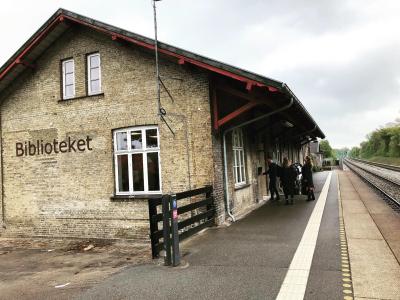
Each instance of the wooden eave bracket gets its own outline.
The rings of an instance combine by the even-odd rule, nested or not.
[[[36,65],[25,61],[20,58],[19,57],[16,61],[16,64],[19,64],[32,69],[36,69]]]
[[[255,101],[251,101],[244,105],[222,118],[217,120],[218,127],[220,127],[230,121],[236,118],[242,114],[248,111],[259,104],[259,103]]]
[[[227,123],[238,117],[244,113],[250,110],[256,106],[264,103],[248,94],[238,91],[226,86],[219,86],[212,89],[212,97],[214,124],[214,129],[217,130],[222,126]],[[227,93],[234,96],[247,100],[248,102],[232,112],[225,116],[221,118],[218,117],[218,103],[216,93],[216,88]]]
[[[262,104],[268,104],[261,99],[256,98],[250,94],[239,91],[225,85],[219,85],[215,88],[236,97],[247,100],[249,102],[232,112],[222,118],[218,118],[218,105],[216,95],[216,91],[213,91],[212,97],[213,97],[212,101],[213,105],[214,115],[214,129],[217,130],[222,126],[236,118],[242,114],[250,110],[256,106]],[[267,88],[271,92],[278,92],[279,89],[270,86],[266,86],[254,81],[246,81],[246,90],[251,91],[254,86],[262,87]]]

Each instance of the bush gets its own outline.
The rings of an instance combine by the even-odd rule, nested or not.
[[[350,152],[350,156],[355,157],[359,157],[367,159],[374,156],[389,157],[400,157],[400,125],[396,124],[395,126],[383,128],[376,130],[367,136],[367,141],[365,141],[360,144],[360,148],[354,147]]]

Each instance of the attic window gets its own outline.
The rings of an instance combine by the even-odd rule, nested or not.
[[[88,77],[88,93],[89,95],[93,95],[101,93],[101,75],[100,58],[100,54],[98,53],[94,53],[96,54],[91,54],[87,56],[87,65],[88,71],[87,69]]]
[[[63,95],[63,99],[67,99],[74,98],[75,96],[75,72],[74,61],[73,59],[70,59],[62,61],[62,81]]]

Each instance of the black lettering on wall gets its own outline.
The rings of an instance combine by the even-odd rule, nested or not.
[[[59,145],[60,145],[59,148],[61,153],[65,153],[69,150],[65,149],[67,148],[67,144],[66,141],[61,141]]]
[[[87,135],[86,139],[75,140],[68,136],[68,139],[61,141],[54,139],[50,142],[44,142],[43,140],[16,142],[16,157],[27,156],[43,155],[45,154],[49,155],[53,153],[58,154],[58,153],[77,152],[83,152],[87,150],[92,151],[93,149],[90,144],[93,139],[88,136]]]
[[[23,144],[24,143],[21,143],[17,142],[16,145],[16,155],[17,157],[22,156],[24,155]]]
[[[86,143],[85,140],[81,139],[79,141],[78,139],[77,146],[78,150],[82,152],[83,151],[85,151],[85,147]]]
[[[73,140],[71,143],[71,139],[72,138],[68,137],[68,151],[71,152],[71,148],[74,152],[76,152],[75,145],[76,140]]]

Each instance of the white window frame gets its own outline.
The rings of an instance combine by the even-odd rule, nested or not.
[[[233,167],[233,171],[235,183],[235,187],[238,187],[247,184],[246,175],[246,158],[244,144],[243,132],[241,128],[239,128],[232,131],[232,141]]]
[[[131,127],[122,129],[115,130],[113,134],[114,152],[115,187],[116,195],[160,194],[162,193],[161,167],[160,158],[160,139],[158,126],[139,126],[135,127]],[[159,186],[161,190],[155,191],[148,191],[148,180],[147,157],[147,153],[158,153]],[[137,153],[143,154],[143,169],[144,191],[134,191],[133,186],[132,161],[132,154],[139,154]],[[118,157],[120,155],[128,155],[128,163],[129,185],[129,191],[119,191]],[[157,137],[158,147],[150,148],[145,148],[147,144],[146,135],[146,130],[151,129],[157,129]],[[131,149],[131,131],[141,131],[142,135],[142,149]],[[117,134],[120,133],[124,133],[124,131],[127,135],[127,150],[117,150]]]
[[[102,85],[101,66],[101,60],[100,53],[95,53],[87,55],[87,74],[88,79],[87,83],[88,91],[88,95],[92,95],[101,94],[102,92]],[[98,56],[99,60],[99,91],[97,91],[93,92],[91,89],[91,69],[92,71],[91,62],[91,57],[96,57],[94,56]]]
[[[76,84],[75,83],[75,66],[74,59],[68,59],[62,61],[62,81],[63,95],[63,99],[70,99],[75,97],[76,90],[75,89]],[[73,70],[72,75],[73,73],[73,95],[66,95],[66,74],[67,76],[66,69],[66,64],[72,62]]]

